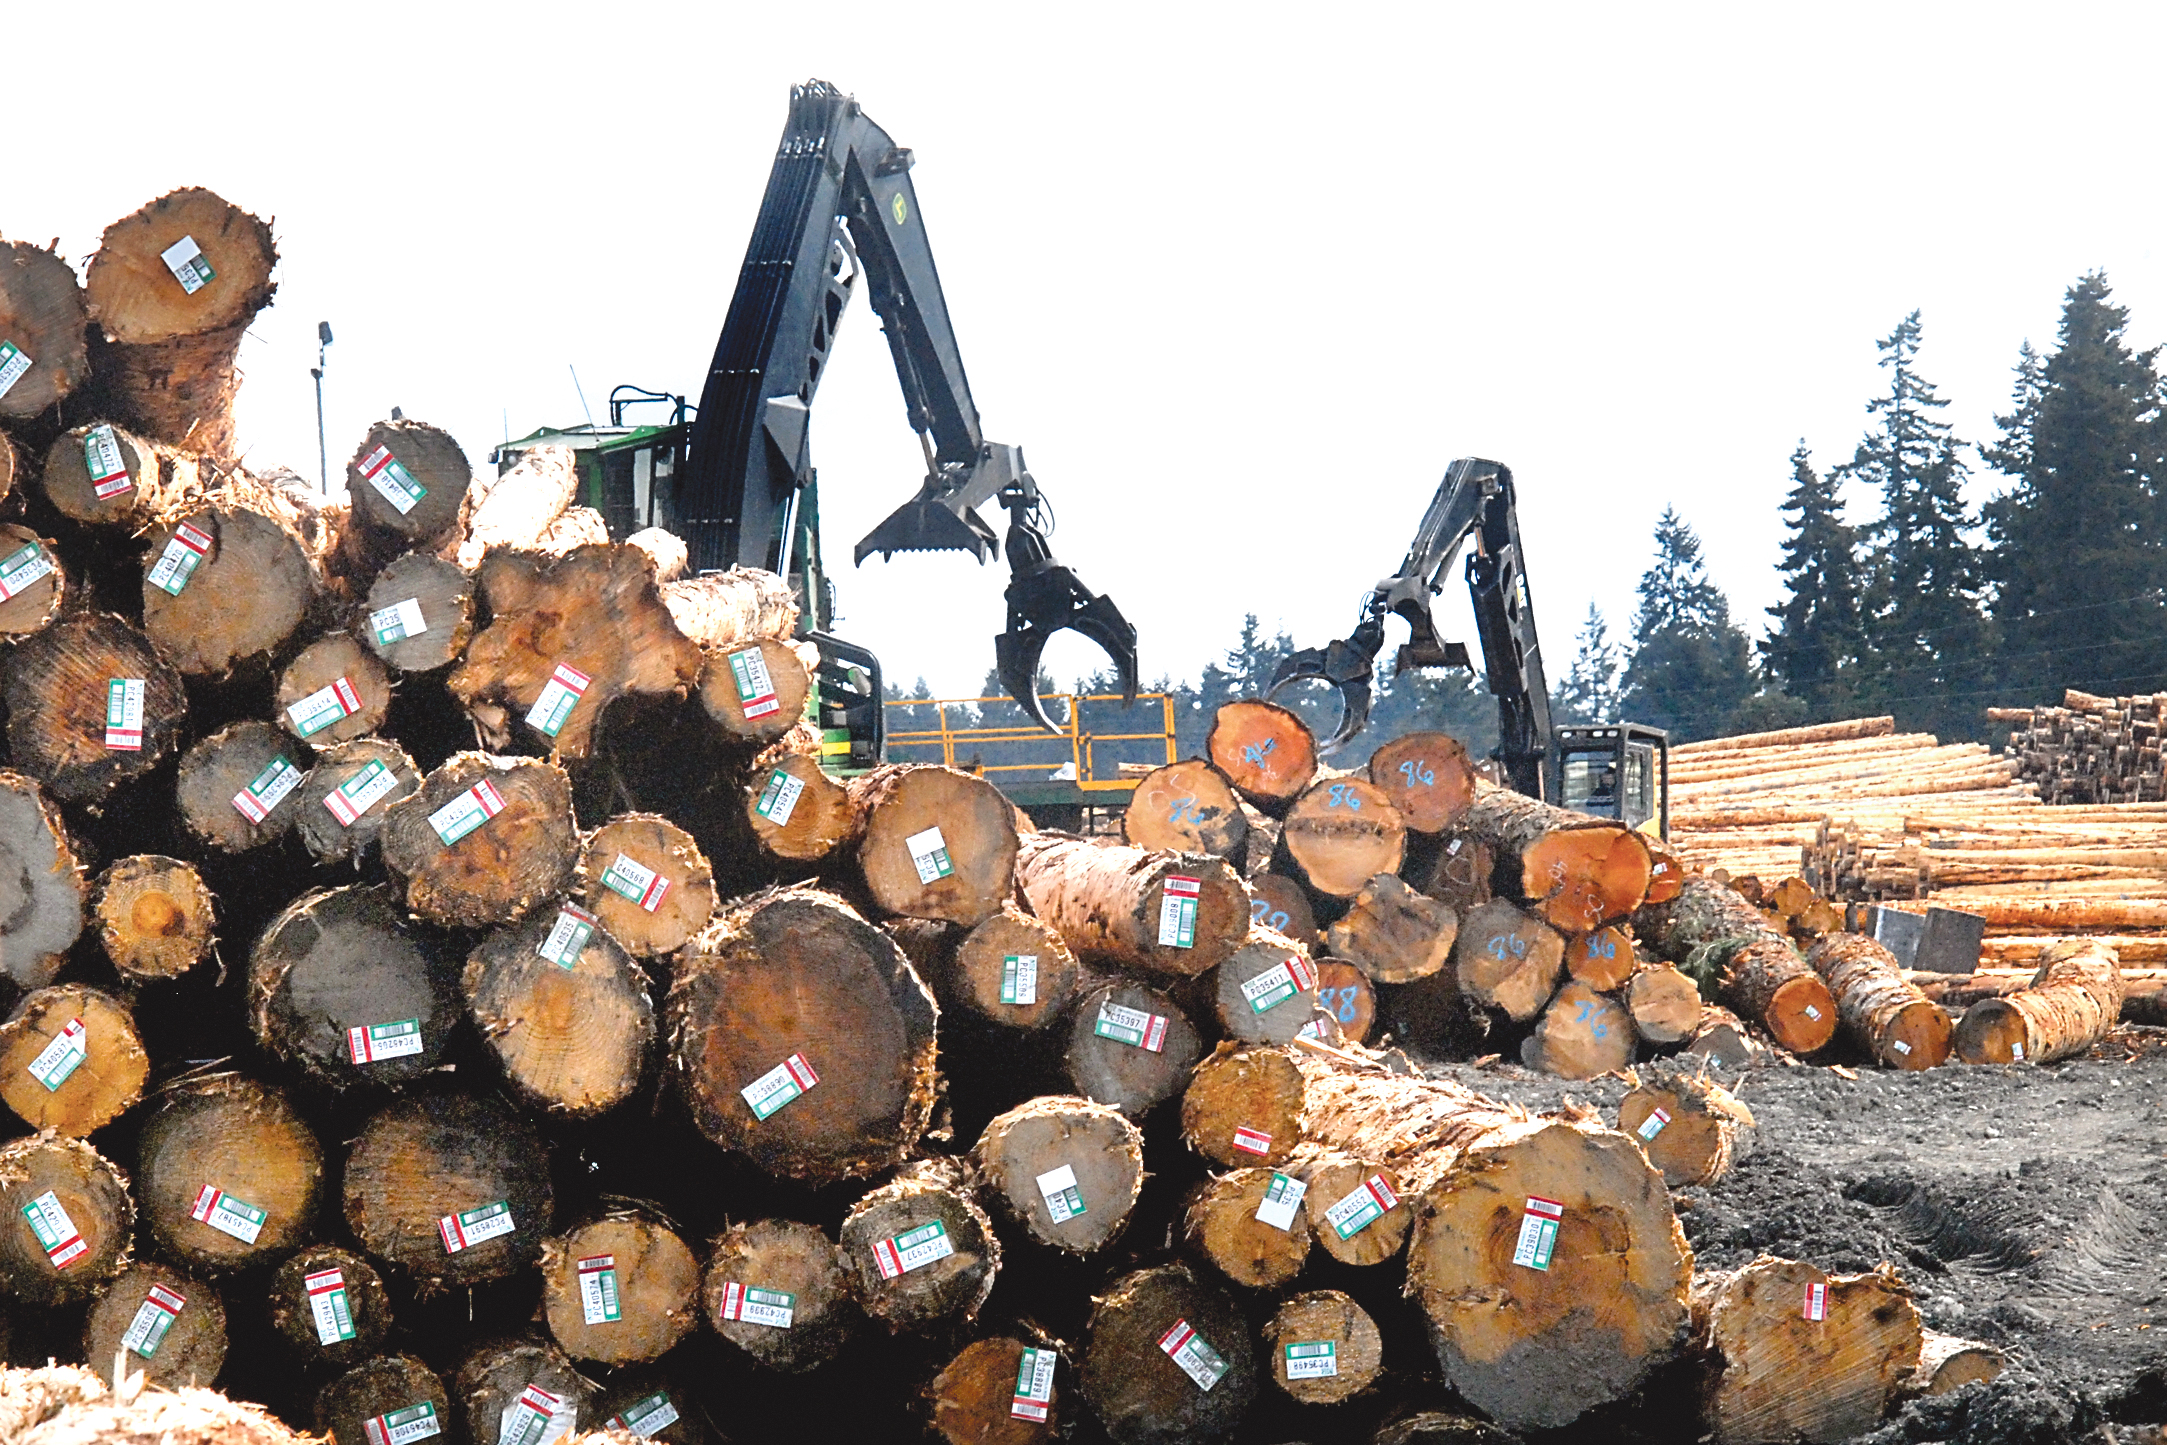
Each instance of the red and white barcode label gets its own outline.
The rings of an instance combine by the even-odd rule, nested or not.
[[[1237,1150],[1262,1155],[1269,1155],[1272,1145],[1272,1135],[1242,1126],[1235,1129],[1232,1146]]]
[[[1802,1313],[1803,1318],[1815,1322],[1825,1321],[1827,1301],[1827,1285],[1823,1282],[1816,1282],[1805,1285]]]

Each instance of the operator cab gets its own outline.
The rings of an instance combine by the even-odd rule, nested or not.
[[[1558,727],[1550,792],[1560,806],[1598,816],[1617,819],[1630,827],[1668,839],[1668,738],[1665,730],[1632,723],[1618,725]]]
[[[544,428],[501,447],[495,455],[499,474],[509,471],[527,448],[553,444],[574,450],[580,490],[574,504],[592,508],[602,516],[612,539],[619,540],[652,526],[681,534],[677,483],[686,454],[690,408],[684,397],[619,385],[609,398],[610,424],[606,427],[592,424],[564,429]],[[664,404],[672,409],[669,422],[659,425],[626,425],[624,417],[627,407]]]

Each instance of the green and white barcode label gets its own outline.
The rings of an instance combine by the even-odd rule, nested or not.
[[[1037,1002],[1038,960],[1037,955],[1006,955],[1004,959],[1000,998],[1001,1003],[1022,1006],[1033,1005]]]
[[[173,596],[180,595],[193,573],[204,559],[214,540],[209,533],[185,522],[179,524],[148,576],[148,583]]]
[[[954,870],[941,830],[935,826],[906,839],[906,845],[921,884],[929,884],[952,875]]]
[[[1261,1014],[1314,988],[1318,975],[1309,960],[1298,955],[1289,955],[1285,960],[1242,984],[1239,989],[1254,1013]]]
[[[1176,1322],[1160,1339],[1159,1345],[1202,1391],[1209,1392],[1228,1371],[1228,1363],[1183,1319]]]
[[[15,384],[32,366],[32,359],[25,354],[12,342],[0,341],[0,397],[4,397]]]
[[[55,570],[54,564],[38,543],[29,543],[0,560],[0,602],[12,600],[38,581],[53,574]]]
[[[1011,1407],[1011,1417],[1041,1422],[1048,1421],[1055,1370],[1058,1354],[1050,1349],[1026,1347],[1021,1352]]]
[[[1372,1173],[1359,1186],[1326,1210],[1326,1218],[1341,1240],[1350,1238],[1397,1205],[1398,1197],[1381,1175]]]
[[[143,743],[143,730],[145,683],[143,679],[115,679],[109,680],[105,736],[105,746],[110,750],[141,751]]]
[[[441,1217],[439,1221],[440,1234],[448,1254],[457,1253],[488,1240],[513,1233],[516,1227],[508,1201],[499,1201],[480,1208]]]
[[[718,1317],[724,1320],[749,1322],[773,1328],[790,1329],[794,1321],[795,1294],[746,1286],[736,1282],[726,1282]]]
[[[571,904],[561,906],[550,931],[536,950],[539,955],[567,970],[574,969],[597,924],[596,916]]]
[[[164,1286],[153,1284],[121,1340],[122,1346],[147,1360],[154,1356],[186,1302],[184,1296]]]
[[[1094,1034],[1153,1052],[1162,1052],[1168,1025],[1168,1017],[1117,1004],[1109,999],[1102,1001],[1094,1026]]]
[[[525,716],[525,721],[546,736],[556,738],[574,707],[591,685],[591,675],[561,662],[556,666],[533,706]]]
[[[429,816],[428,821],[446,847],[458,842],[504,809],[505,803],[501,794],[488,779],[483,779],[445,804]]]
[[[1528,1197],[1513,1259],[1513,1264],[1544,1271],[1549,1269],[1563,1213],[1563,1203],[1539,1197]]]
[[[336,1268],[307,1275],[303,1278],[320,1344],[327,1347],[357,1338],[348,1291],[341,1270]]]
[[[350,827],[373,806],[396,787],[398,777],[382,760],[373,760],[361,770],[324,796],[323,803],[343,827]]]
[[[206,1185],[200,1190],[191,1212],[191,1218],[249,1244],[256,1242],[267,1219],[267,1212],[233,1198],[214,1186]]]
[[[671,884],[657,872],[620,852],[605,870],[600,881],[610,891],[651,913],[657,911]]]
[[[1256,1219],[1284,1232],[1291,1231],[1296,1213],[1306,1194],[1307,1182],[1288,1174],[1275,1172],[1255,1215]]]
[[[1200,900],[1201,878],[1171,875],[1163,879],[1158,938],[1159,945],[1190,949],[1194,945],[1197,913]]]
[[[1284,1346],[1285,1377],[1290,1380],[1333,1377],[1338,1374],[1336,1358],[1336,1343],[1329,1341],[1289,1342]]]
[[[755,806],[756,813],[778,827],[787,825],[806,786],[803,781],[780,769],[774,769],[771,774]]]
[[[379,445],[358,464],[363,478],[403,517],[427,494],[427,489],[416,480],[405,466],[394,458],[388,446]]]
[[[114,428],[109,424],[98,424],[84,434],[83,447],[87,473],[95,496],[100,500],[107,500],[133,490],[133,480],[126,468]]]
[[[243,791],[233,796],[232,803],[236,810],[253,823],[261,824],[279,804],[301,784],[304,775],[282,755],[273,759]]]
[[[215,278],[216,273],[192,236],[184,236],[161,253],[161,258],[189,296],[194,294]]]
[[[643,1437],[650,1437],[677,1421],[680,1417],[666,1392],[659,1392],[635,1402],[609,1421],[611,1426],[625,1429]]]
[[[936,1220],[876,1243],[874,1249],[876,1263],[883,1280],[889,1280],[955,1254],[942,1221]]]
[[[62,1029],[28,1065],[28,1072],[49,1091],[57,1091],[87,1058],[87,1030],[81,1018],[71,1018]]]
[[[1036,1184],[1047,1206],[1053,1222],[1057,1224],[1087,1213],[1073,1166],[1063,1165],[1055,1169],[1036,1176]]]
[[[88,1252],[89,1246],[81,1237],[54,1191],[48,1190],[20,1208],[39,1243],[56,1269],[63,1269]]]
[[[425,1046],[418,1018],[367,1026],[358,1026],[348,1030],[348,1044],[352,1063],[366,1064],[394,1058],[418,1055],[424,1052]]]
[[[432,1437],[441,1433],[441,1424],[432,1402],[425,1401],[364,1421],[368,1445],[406,1445],[410,1442]]]
[[[585,1323],[591,1325],[621,1320],[617,1278],[613,1255],[599,1255],[580,1259],[576,1262],[576,1272]]]
[[[744,718],[749,721],[778,712],[781,706],[760,649],[756,646],[727,655]]]

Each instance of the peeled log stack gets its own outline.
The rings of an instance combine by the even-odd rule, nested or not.
[[[1459,923],[1451,907],[1414,891],[1394,873],[1386,872],[1372,877],[1356,895],[1348,912],[1326,931],[1331,953],[1358,966],[1370,979],[1384,983],[1404,983],[1435,974],[1451,961]]]
[[[1248,838],[1249,827],[1232,784],[1215,766],[1202,759],[1192,759],[1160,766],[1139,780],[1123,817],[1123,836],[1130,845],[1148,850],[1210,854],[1222,857],[1235,857]]]
[[[278,260],[269,226],[202,188],[173,191],[107,228],[87,271],[85,292],[89,313],[114,345],[101,367],[118,419],[153,438],[225,459],[238,454],[231,406],[240,381],[234,362],[244,331],[276,290],[269,277]]]
[[[1442,732],[1411,732],[1384,744],[1372,754],[1368,769],[1370,780],[1386,795],[1410,830],[1428,835],[1452,828],[1474,799],[1478,779],[1463,743]]]
[[[1219,1440],[1232,1433],[1255,1394],[1257,1372],[1247,1319],[1223,1290],[1197,1279],[1185,1266],[1171,1265],[1129,1273],[1095,1300],[1079,1365],[1081,1391],[1116,1445],[1188,1445]]]
[[[613,938],[636,957],[656,957],[676,952],[711,921],[717,897],[710,866],[691,835],[659,814],[627,813],[612,819],[589,835],[581,854],[579,896]]]
[[[184,729],[188,704],[183,680],[138,629],[109,613],[84,613],[61,621],[19,644],[4,663],[9,750],[18,768],[41,780],[61,800],[96,807],[121,783],[151,770],[173,752]]]
[[[657,1030],[645,975],[609,932],[595,926],[592,917],[569,906],[490,933],[468,956],[462,986],[475,1023],[516,1093],[546,1111],[581,1118],[599,1116],[628,1099],[644,1077]]]
[[[321,579],[307,517],[292,497],[275,487],[240,476],[163,518],[149,532],[142,588],[144,632],[180,672],[194,677],[228,672],[238,661],[277,649],[291,638],[315,605]]]
[[[999,791],[982,778],[946,767],[886,765],[874,769],[849,783],[849,804],[860,823],[856,857],[873,900],[886,912],[974,926],[997,913],[1016,885],[1018,843],[1014,810]]]
[[[1199,855],[1153,853],[1126,847],[1106,847],[1067,835],[1045,832],[1023,838],[1015,859],[1015,875],[1035,914],[1056,928],[1079,959],[1165,976],[1184,977],[1199,975],[1223,962],[1248,937],[1251,909],[1246,890],[1225,860]]]
[[[113,1120],[138,1100],[151,1066],[128,1006],[119,999],[76,983],[34,990],[21,1000],[8,1022],[0,1027],[0,1100],[34,1130],[49,1130],[63,1137],[84,1137]]]
[[[1351,777],[1319,781],[1299,797],[1286,813],[1279,846],[1288,862],[1312,890],[1328,897],[1352,898],[1379,873],[1396,873],[1405,858],[1405,827],[1381,788]]]
[[[1252,1165],[1283,1165],[1302,1141],[1305,1093],[1303,1074],[1287,1050],[1275,1048],[1245,1048],[1222,1042],[1211,1056],[1196,1066],[1184,1094],[1181,1115],[1182,1135],[1191,1150],[1222,1169]]]
[[[1521,900],[1548,923],[1567,932],[1587,932],[1628,916],[1642,903],[1650,881],[1651,855],[1638,834],[1622,826],[1564,810],[1500,787],[1482,787],[1458,821],[1456,832],[1491,849],[1501,877],[1509,872]]]
[[[394,877],[403,880],[407,906],[426,920],[450,927],[476,927],[519,919],[545,900],[564,895],[571,883],[580,851],[568,778],[562,769],[545,761],[463,752],[428,775],[418,792],[386,807],[380,837],[384,860]]]
[[[40,988],[52,980],[84,926],[85,886],[60,813],[30,778],[0,770],[0,970],[23,988]]]
[[[926,1127],[934,1101],[935,1003],[892,939],[829,894],[782,888],[744,900],[716,919],[679,957],[668,997],[668,1039],[676,1079],[701,1133],[773,1174],[818,1184],[876,1173],[911,1158]]]
[[[131,1376],[140,1374],[148,1383],[169,1388],[182,1385],[209,1386],[221,1370],[227,1350],[226,1314],[215,1290],[208,1284],[165,1265],[139,1261],[127,1266],[90,1308],[83,1329],[84,1358],[110,1386],[117,1359]]]
[[[893,1330],[926,1328],[943,1323],[967,1323],[974,1319],[991,1291],[1002,1262],[1002,1249],[990,1220],[972,1197],[967,1163],[945,1156],[918,1160],[858,1200],[843,1219],[839,1241],[844,1261],[855,1270],[858,1296],[867,1313]]]
[[[2028,989],[1972,1004],[1955,1029],[1955,1048],[1965,1063],[2047,1063],[2087,1051],[2113,1027],[2121,1009],[2123,985],[2116,953],[2093,940],[2078,938],[2052,944],[2042,955],[2041,966]]]
[[[1142,1133],[1116,1109],[1078,1097],[1048,1096],[1033,1099],[996,1117],[986,1127],[972,1152],[972,1161],[989,1194],[1001,1203],[1007,1216],[1038,1242],[1078,1255],[1094,1252],[1120,1235],[1136,1203],[1144,1177]]]
[[[834,1242],[814,1226],[790,1220],[763,1220],[729,1226],[713,1243],[701,1292],[705,1318],[718,1335],[773,1369],[795,1373],[815,1368],[833,1358],[857,1321],[864,1319],[853,1293],[851,1277]]]
[[[545,1243],[541,1263],[543,1312],[551,1334],[571,1357],[614,1367],[656,1360],[686,1337],[697,1325],[701,1266],[679,1235],[661,1223],[634,1212],[615,1212]]]
[[[1867,1275],[1831,1276],[1808,1264],[1763,1256],[1728,1277],[1697,1282],[1694,1305],[1711,1355],[1718,1365],[1707,1407],[1707,1422],[1718,1445],[1771,1445],[1788,1441],[1835,1442],[1848,1440],[1876,1426],[1920,1360],[1921,1326],[1909,1292],[1886,1265]]]
[[[24,242],[0,242],[0,421],[23,421],[38,416],[78,388],[89,374],[85,335],[87,326],[83,298],[72,267],[54,251],[38,249]]]
[[[1316,743],[1309,730],[1294,713],[1265,701],[1245,700],[1225,704],[1216,712],[1206,744],[1210,761],[1244,797],[1268,814],[1277,815],[1309,786],[1317,767]]]
[[[434,1091],[401,1099],[368,1120],[351,1146],[343,1176],[345,1218],[355,1237],[369,1253],[404,1268],[425,1284],[468,1284],[511,1276],[535,1262],[551,1225],[552,1198],[547,1146],[518,1114],[492,1096]]]
[[[357,612],[354,630],[386,665],[402,673],[430,671],[442,667],[462,655],[473,634],[473,577],[451,560],[425,552],[410,552],[392,561],[377,574]]]
[[[0,1281],[13,1296],[31,1305],[63,1305],[89,1298],[121,1270],[129,1250],[136,1215],[126,1176],[88,1144],[73,1140],[30,1135],[0,1146],[0,1207],[8,1220],[23,1219],[28,1227],[0,1229]]]
[[[1806,961],[1827,982],[1838,1003],[1839,1016],[1846,1030],[1884,1066],[1912,1070],[1934,1068],[1946,1061],[1952,1044],[1952,1024],[1943,1009],[1903,978],[1900,964],[1888,950],[1873,939],[1854,934],[1827,933],[1807,951]]]
[[[1756,1125],[1752,1113],[1740,1100],[1702,1073],[1675,1066],[1652,1066],[1619,1104],[1618,1130],[1636,1138],[1671,1188],[1704,1187],[1717,1183],[1752,1149]]]
[[[127,978],[142,980],[176,977],[188,971],[212,948],[216,903],[196,870],[185,862],[160,855],[138,855],[117,860],[100,875],[92,889],[91,908],[98,925],[101,945],[117,971]]]
[[[1675,901],[1643,908],[1634,918],[1635,933],[1690,973],[1714,971],[1723,1000],[1761,1022],[1780,1045],[1796,1054],[1810,1054],[1828,1044],[1838,1023],[1835,1001],[1826,984],[1805,963],[1788,939],[1769,928],[1757,910],[1727,886],[1699,877],[1688,879]]]
[[[747,794],[747,814],[755,838],[775,857],[797,863],[820,862],[854,839],[859,820],[851,809],[848,791],[821,770],[816,756],[792,752],[764,759]]]
[[[346,490],[351,502],[353,523],[346,538],[350,547],[366,538],[378,564],[407,550],[430,547],[454,532],[464,515],[474,472],[462,449],[448,433],[418,420],[402,419],[373,423],[346,467]]]

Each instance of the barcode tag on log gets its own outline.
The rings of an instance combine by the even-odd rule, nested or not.
[[[1233,1137],[1233,1146],[1236,1150],[1261,1155],[1267,1155],[1271,1152],[1272,1138],[1270,1134],[1243,1126],[1236,1126]]]
[[[1049,1418],[1052,1389],[1058,1355],[1051,1349],[1025,1347],[1021,1352],[1016,1382],[1011,1405],[1011,1417],[1044,1423]]]
[[[546,736],[556,738],[574,707],[591,684],[591,676],[567,664],[560,663],[556,666],[536,702],[526,715],[525,721]]]
[[[393,456],[388,446],[380,445],[359,464],[362,476],[401,516],[406,515],[427,493],[427,489],[416,480],[408,469]]]
[[[28,1065],[28,1072],[50,1092],[57,1091],[87,1058],[87,1030],[81,1018],[71,1018],[62,1029]]]
[[[680,1416],[666,1393],[659,1392],[634,1403],[608,1422],[609,1426],[625,1429],[643,1437],[650,1437],[678,1420]]]
[[[350,827],[373,806],[397,786],[397,776],[382,760],[374,760],[324,797],[324,805],[343,827]]]
[[[432,1437],[441,1433],[441,1425],[432,1402],[425,1401],[364,1421],[367,1445],[406,1445],[410,1442]]]
[[[781,705],[760,649],[756,646],[727,655],[744,718],[750,720],[780,712]]]
[[[424,1043],[418,1018],[363,1027],[355,1027],[348,1030],[348,1044],[352,1062],[358,1065],[424,1053]]]
[[[1397,1205],[1398,1197],[1381,1175],[1373,1173],[1359,1187],[1326,1210],[1326,1218],[1341,1240],[1350,1238]]]
[[[153,1284],[121,1339],[122,1346],[147,1360],[154,1356],[186,1302],[184,1296],[164,1286]]]
[[[778,827],[787,825],[805,788],[803,781],[780,769],[772,771],[755,806],[756,813]]]
[[[1314,988],[1318,976],[1310,961],[1298,955],[1289,955],[1283,962],[1241,984],[1241,991],[1254,1013],[1263,1013]]]
[[[457,1253],[491,1239],[514,1233],[516,1226],[508,1201],[499,1201],[483,1207],[440,1217],[439,1228],[447,1253]]]
[[[161,259],[181,285],[186,294],[193,295],[217,275],[192,236],[184,236],[161,252]]]
[[[619,1321],[621,1317],[617,1278],[613,1255],[600,1255],[579,1259],[576,1264],[576,1272],[585,1323],[591,1325]]]
[[[1822,1015],[1817,1006],[1810,1004],[1806,1004],[1803,1010],[1808,1017],[1816,1022],[1820,1021]]]
[[[282,755],[272,760],[243,791],[233,796],[232,803],[236,810],[253,823],[261,824],[280,803],[300,785],[304,775]]]
[[[0,602],[11,600],[25,591],[36,582],[55,573],[55,566],[38,543],[33,542],[0,559]]]
[[[952,875],[954,870],[941,830],[935,826],[906,839],[906,845],[921,884],[929,884]]]
[[[1336,1357],[1336,1343],[1329,1341],[1289,1342],[1284,1347],[1285,1377],[1290,1380],[1336,1377],[1338,1373]]]
[[[1168,1024],[1167,1017],[1114,1003],[1110,999],[1102,1002],[1094,1027],[1094,1034],[1156,1053],[1162,1052]]]
[[[207,553],[214,540],[209,534],[187,523],[180,523],[148,577],[149,583],[172,596],[178,596]]]
[[[32,359],[11,342],[0,341],[0,397],[4,397],[13,386],[32,366]]]
[[[1159,945],[1183,948],[1193,948],[1197,912],[1201,888],[1201,878],[1170,875],[1163,880],[1158,939]]]
[[[267,1211],[236,1200],[214,1186],[207,1185],[200,1190],[191,1210],[191,1218],[251,1245],[256,1242],[267,1219]]]
[[[407,598],[390,607],[373,611],[369,617],[369,625],[378,646],[387,646],[428,631],[417,598]]]
[[[2025,1050],[2023,1044],[2016,1043],[2011,1045],[2013,1061],[2020,1062],[2025,1061]]]
[[[773,1328],[788,1329],[793,1326],[795,1299],[794,1293],[751,1287],[729,1281],[724,1287],[720,1316],[723,1320],[749,1322]]]
[[[1821,1322],[1826,1320],[1827,1294],[1827,1286],[1825,1282],[1815,1282],[1805,1285],[1802,1309],[1802,1318],[1810,1321]]]
[[[145,679],[109,679],[105,734],[105,746],[110,750],[140,751],[143,744],[143,726]]]
[[[1064,1165],[1035,1177],[1036,1184],[1046,1203],[1053,1222],[1057,1224],[1087,1213],[1072,1165]]]
[[[563,1397],[530,1383],[515,1400],[500,1413],[498,1445],[547,1445],[571,1431],[576,1422],[576,1409]]]
[[[1305,1181],[1290,1175],[1275,1172],[1255,1215],[1256,1219],[1284,1232],[1291,1231],[1296,1214],[1306,1194],[1307,1185]]]
[[[802,1053],[793,1053],[783,1062],[739,1091],[758,1120],[763,1121],[788,1103],[805,1093],[817,1084],[818,1076]]]
[[[306,1275],[303,1279],[320,1345],[328,1347],[356,1338],[350,1299],[341,1269],[333,1269]]]
[[[1559,1202],[1539,1197],[1528,1197],[1513,1257],[1513,1264],[1545,1271],[1549,1268],[1563,1213],[1563,1205]]]
[[[1192,1380],[1202,1391],[1209,1392],[1228,1371],[1227,1362],[1182,1318],[1159,1339],[1159,1346]]]
[[[1893,1049],[1900,1055],[1907,1056],[1911,1053],[1911,1044],[1901,1039],[1891,1041]]]
[[[63,1269],[89,1251],[53,1190],[48,1190],[20,1208],[39,1243],[56,1269]]]
[[[100,500],[106,500],[133,490],[133,479],[126,468],[114,429],[110,424],[98,424],[84,434],[83,447],[87,473],[95,496]]]
[[[650,913],[658,909],[670,886],[669,880],[620,852],[603,873],[601,881],[606,888]]]
[[[1645,1142],[1652,1142],[1671,1121],[1671,1117],[1665,1110],[1655,1109],[1636,1131],[1639,1138]]]
[[[537,949],[539,955],[567,970],[574,969],[597,924],[596,916],[571,904],[566,904],[561,907],[549,933]]]
[[[1038,1000],[1038,957],[1034,955],[1008,955],[1004,957],[1000,999],[1001,1003],[1022,1006],[1035,1005]]]
[[[443,844],[450,847],[505,809],[504,799],[492,783],[485,779],[474,785],[429,816],[429,822]]]
[[[876,1263],[883,1279],[890,1280],[954,1254],[953,1246],[947,1235],[944,1222],[936,1220],[876,1243],[874,1249]]]
[[[350,680],[342,676],[333,683],[290,705],[287,714],[298,734],[305,738],[360,712],[363,706]]]

